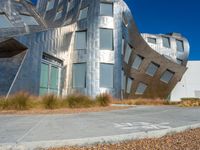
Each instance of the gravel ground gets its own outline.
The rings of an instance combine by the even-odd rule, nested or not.
[[[148,139],[133,141],[129,141],[116,144],[100,145],[98,145],[90,147],[70,147],[58,148],[48,149],[51,150],[200,150],[200,127],[199,129],[195,129],[184,132],[166,136],[163,137],[158,139]]]

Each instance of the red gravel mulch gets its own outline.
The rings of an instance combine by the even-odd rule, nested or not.
[[[70,147],[56,148],[52,148],[48,150],[200,150],[200,127],[199,129],[195,129],[184,132],[171,135],[165,136],[161,138],[155,139],[147,139],[132,141],[128,141],[116,144],[99,145],[88,147]]]

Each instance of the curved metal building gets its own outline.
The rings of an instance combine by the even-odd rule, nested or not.
[[[0,0],[0,95],[8,95],[20,91],[27,91],[33,94],[38,95],[49,93],[54,93],[60,95],[65,95],[79,92],[87,95],[94,96],[101,93],[109,93],[117,98],[135,98],[139,97],[148,98],[167,98],[174,87],[181,79],[186,69],[187,59],[189,52],[189,44],[187,39],[176,33],[163,35],[142,34],[138,31],[130,10],[123,0],[38,0],[36,7],[27,0]]]

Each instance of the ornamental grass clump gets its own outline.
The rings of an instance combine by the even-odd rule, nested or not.
[[[27,110],[28,108],[28,103],[30,99],[30,95],[28,93],[22,92],[20,92],[15,94],[11,96],[10,96],[7,98],[3,98],[1,101],[1,109],[12,110]]]
[[[67,96],[65,100],[67,101],[69,109],[70,108],[87,108],[91,107],[95,105],[95,103],[92,99],[92,98],[89,97],[81,94],[75,94]]]
[[[59,99],[56,95],[52,94],[48,94],[50,95],[46,95],[42,97],[42,101],[45,108],[48,109],[56,109],[58,107],[59,103]]]
[[[105,93],[102,94],[98,95],[97,94],[95,101],[96,99],[96,103],[100,106],[105,107],[110,105],[112,98],[109,94]]]

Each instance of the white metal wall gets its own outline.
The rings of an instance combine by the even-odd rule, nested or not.
[[[198,61],[189,61],[187,65],[188,69],[184,75],[182,79],[176,86],[172,92],[171,95],[171,101],[180,101],[182,97],[183,98],[189,98],[187,97],[193,98],[200,98],[200,60]]]

